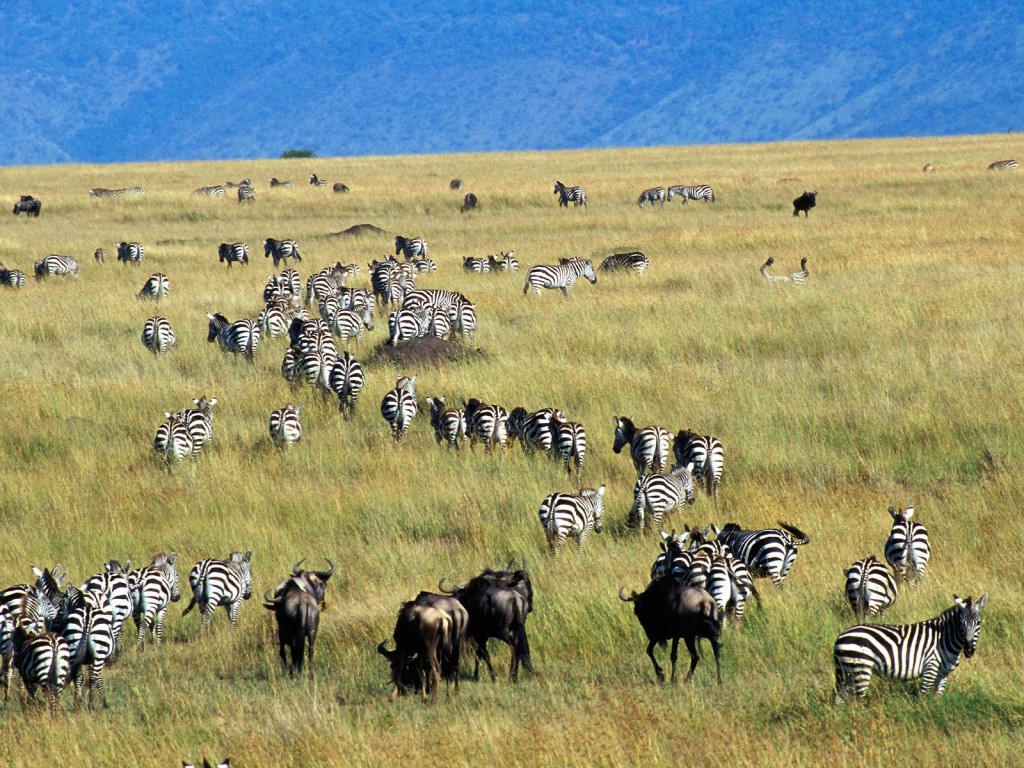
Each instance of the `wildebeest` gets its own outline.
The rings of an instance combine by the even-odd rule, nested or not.
[[[495,674],[487,648],[488,638],[498,638],[510,647],[511,653],[509,676],[512,682],[517,682],[520,663],[529,672],[533,671],[525,625],[527,618],[533,607],[533,589],[525,561],[521,569],[511,570],[514,563],[510,562],[504,571],[487,570],[464,585],[446,589],[441,582],[438,589],[457,598],[469,614],[468,636],[476,646],[476,662],[474,668],[474,679],[478,679],[480,659],[484,660],[493,681]]]
[[[722,684],[720,661],[720,641],[722,623],[718,608],[712,596],[703,589],[684,585],[668,575],[652,581],[642,594],[632,592],[630,597],[625,597],[621,587],[619,594],[621,600],[633,603],[634,612],[648,637],[647,654],[650,658],[659,681],[664,682],[664,674],[654,655],[655,644],[665,645],[668,640],[672,640],[671,657],[671,681],[675,683],[677,652],[680,637],[684,640],[691,659],[689,671],[684,682],[689,682],[699,659],[697,644],[699,638],[707,638],[711,643],[715,659],[718,683]]]
[[[313,655],[320,614],[325,608],[325,588],[335,569],[334,564],[329,560],[330,569],[326,571],[314,571],[300,570],[301,560],[293,566],[293,575],[279,584],[273,596],[266,591],[264,608],[274,611],[278,629],[279,653],[283,667],[288,667],[290,672],[301,675],[304,657],[308,660],[309,680],[314,680]],[[290,668],[286,656],[286,648],[290,648],[291,662]]]
[[[461,214],[465,212],[476,208],[478,201],[476,195],[470,192],[465,195],[463,204],[460,209]]]
[[[15,202],[13,210],[13,215],[19,215],[23,213],[30,217],[38,217],[41,211],[41,201],[30,195],[22,195],[19,201]]]
[[[336,193],[346,193],[350,192],[350,188],[345,184],[340,182],[337,182],[332,185],[332,191]]]
[[[798,216],[800,211],[804,212],[806,218],[810,209],[816,206],[816,191],[810,192],[805,190],[800,196],[793,200],[794,211],[792,215]]]

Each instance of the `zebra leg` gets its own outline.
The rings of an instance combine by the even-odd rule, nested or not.
[[[137,648],[138,652],[144,650],[145,644],[145,637],[151,621],[150,615],[146,614],[142,614],[136,621],[138,631]]]
[[[93,693],[94,689],[98,689],[101,700],[101,704],[104,709],[108,708],[108,704],[103,686],[102,672],[103,666],[103,661],[94,661],[90,671],[89,696],[89,710],[93,709]]]
[[[240,603],[236,602],[230,605],[228,609],[230,624],[230,628],[233,632],[237,627],[238,619],[240,608]]]
[[[159,646],[162,642],[163,636],[163,621],[166,610],[165,608],[157,612],[155,619],[155,625],[154,632],[156,644]]]
[[[84,686],[84,666],[79,666],[72,676],[73,696],[73,706],[76,708],[80,707],[82,698],[82,690]],[[86,642],[84,636],[80,642]]]
[[[213,617],[216,607],[212,602],[207,602],[202,605],[201,610],[202,621],[201,626],[201,634],[204,635],[210,633]]]

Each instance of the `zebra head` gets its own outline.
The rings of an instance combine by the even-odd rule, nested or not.
[[[635,430],[635,426],[629,418],[625,417],[614,417],[615,425],[613,452],[619,454],[622,450],[624,446],[631,443]]]
[[[248,549],[244,555],[240,552],[232,552],[230,559],[231,563],[237,568],[242,577],[242,582],[243,592],[242,597],[246,600],[250,599],[252,582],[251,565],[252,551]]]
[[[177,554],[173,550],[169,555],[162,552],[155,555],[153,559],[152,566],[159,570],[162,576],[168,585],[171,596],[171,602],[178,602],[180,598],[178,573],[176,567]]]
[[[972,598],[968,597],[965,601],[954,595],[954,599],[958,611],[955,621],[956,640],[962,645],[965,657],[969,659],[975,654],[982,623],[981,610],[987,600],[987,592],[976,602],[972,602]]]
[[[209,321],[208,338],[208,342],[214,342],[222,329],[229,325],[229,322],[225,316],[219,312],[214,314],[207,314]]]
[[[606,485],[602,485],[597,489],[583,489],[580,495],[589,500],[593,507],[594,525],[594,531],[598,533],[602,532],[603,516],[603,496],[606,489]]]

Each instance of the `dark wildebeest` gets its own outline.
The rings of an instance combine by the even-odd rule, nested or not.
[[[19,201],[15,202],[13,210],[13,215],[19,215],[23,213],[30,217],[38,217],[41,211],[41,201],[30,195],[22,195]]]
[[[332,185],[333,192],[338,193],[346,193],[350,192],[350,188],[345,184],[340,182],[337,182]]]
[[[464,201],[460,209],[461,214],[467,211],[475,209],[478,201],[476,195],[470,192],[465,195]]]
[[[439,590],[456,597],[469,613],[468,635],[476,647],[476,659],[473,678],[478,680],[480,660],[484,661],[494,682],[495,674],[487,648],[488,639],[493,637],[501,640],[510,647],[511,655],[509,678],[513,682],[517,682],[520,663],[528,672],[533,672],[525,623],[533,607],[533,590],[525,562],[522,569],[513,571],[511,561],[505,570],[496,572],[488,569],[464,585],[446,589],[439,583]]]
[[[301,560],[293,568],[293,575],[279,584],[273,596],[266,591],[264,607],[275,612],[278,629],[279,652],[283,667],[288,667],[286,648],[290,648],[291,658],[290,674],[295,673],[301,675],[304,657],[304,652],[308,660],[310,681],[314,679],[313,664],[314,644],[318,628],[320,612],[325,608],[324,594],[327,583],[336,568],[329,559],[330,570],[326,571],[310,571],[300,570]]]
[[[816,191],[812,192],[805,191],[799,197],[793,200],[794,211],[792,215],[798,216],[800,211],[804,212],[806,218],[810,209],[816,206]]]
[[[621,587],[619,594],[621,600],[633,603],[634,611],[649,640],[647,651],[659,681],[664,682],[664,674],[654,655],[655,644],[665,645],[668,640],[672,640],[671,657],[671,681],[675,683],[677,651],[680,637],[684,640],[690,655],[690,668],[684,682],[689,682],[698,663],[697,640],[702,637],[710,640],[714,654],[719,686],[722,682],[720,663],[720,637],[722,624],[717,605],[711,595],[705,589],[683,585],[668,574],[652,582],[642,594],[632,592],[630,597],[625,597]]]

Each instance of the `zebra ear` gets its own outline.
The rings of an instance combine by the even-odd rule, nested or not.
[[[914,506],[909,506],[902,514],[901,516],[904,521],[909,520],[913,516],[914,512]]]
[[[893,506],[889,506],[888,511],[891,517],[895,520],[899,519],[899,514],[898,514]]]
[[[208,313],[207,312],[207,316],[209,320],[214,320],[214,316],[212,314]]]
[[[962,608],[966,606],[966,603],[960,598],[956,595],[953,595],[953,598],[956,605]]]
[[[247,550],[243,558],[245,562],[250,562],[252,558],[253,554],[251,550]]]
[[[178,554],[174,551],[173,550],[168,558],[168,562],[172,565],[176,564],[177,555]]]
[[[980,599],[975,603],[975,606],[980,609],[984,606],[987,601],[987,593],[984,593]]]

